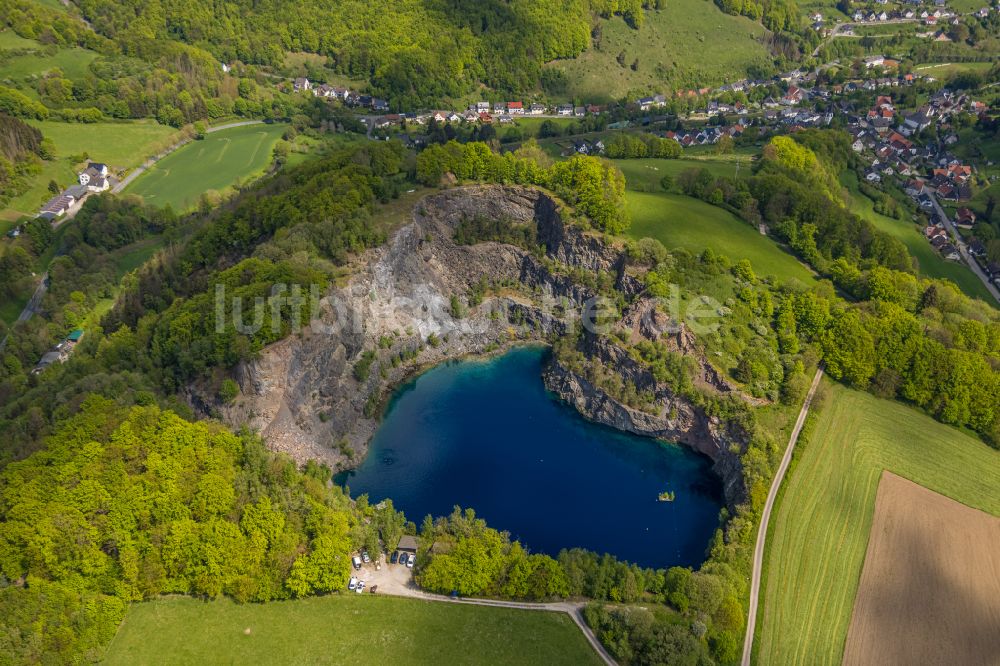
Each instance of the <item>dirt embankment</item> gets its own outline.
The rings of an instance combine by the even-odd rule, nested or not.
[[[541,191],[520,187],[478,186],[453,189],[427,197],[414,208],[413,221],[398,231],[385,246],[366,253],[349,283],[328,293],[316,324],[265,349],[258,360],[236,369],[242,395],[231,405],[220,405],[206,387],[191,387],[191,402],[204,412],[217,412],[233,426],[245,424],[261,432],[272,449],[285,452],[300,462],[314,458],[343,469],[359,463],[377,426],[375,406],[417,369],[466,355],[488,353],[518,342],[549,339],[565,334],[596,290],[574,276],[606,273],[629,306],[618,326],[630,330],[634,336],[663,340],[666,328],[649,302],[641,298],[642,284],[627,272],[623,250],[564,221],[559,203]],[[597,358],[633,383],[656,394],[656,413],[634,411],[556,363],[546,371],[546,385],[589,418],[628,431],[682,442],[712,457],[725,483],[730,503],[743,497],[738,458],[743,445],[720,423],[658,383],[608,336],[587,335],[580,337],[580,352]],[[513,226],[533,226],[541,252],[493,242],[459,245],[453,239],[461,222],[476,219],[505,220]],[[692,335],[681,329],[668,342],[675,350],[697,357],[701,384],[718,391],[733,390],[704,359]],[[481,304],[453,313],[453,297],[465,303],[474,286],[484,281],[499,287],[486,292]],[[376,355],[366,374],[363,370],[365,353]]]

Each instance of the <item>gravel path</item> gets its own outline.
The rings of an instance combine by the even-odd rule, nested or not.
[[[790,437],[788,445],[771,485],[761,518],[754,552],[748,618],[742,657],[741,666],[750,666],[753,646],[763,557],[770,515],[779,489],[792,457],[796,442],[803,427],[813,399],[823,374],[822,366],[817,370]]]

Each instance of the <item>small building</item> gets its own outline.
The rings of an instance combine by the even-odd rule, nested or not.
[[[60,217],[66,213],[76,200],[73,196],[63,193],[52,198],[43,206],[40,212],[40,217],[45,217],[49,219]]]
[[[409,535],[403,535],[400,539],[397,547],[398,551],[416,554],[418,546],[418,542],[415,536]]]

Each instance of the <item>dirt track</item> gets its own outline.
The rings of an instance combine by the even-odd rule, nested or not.
[[[1000,663],[1000,518],[978,511],[888,472],[883,472],[878,491],[868,548],[847,639],[843,664],[848,665],[967,665]]]

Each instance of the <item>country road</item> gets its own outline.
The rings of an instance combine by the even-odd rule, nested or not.
[[[951,219],[944,210],[934,195],[929,195],[934,206],[935,212],[946,228],[959,251],[963,261],[969,268],[983,283],[995,300],[996,304],[1000,304],[1000,290],[991,281],[973,257],[969,254],[967,246]]]
[[[193,140],[192,138],[187,138],[182,140],[160,153],[148,159],[140,166],[133,170],[110,191],[116,195],[121,192],[138,177],[160,160]],[[246,120],[213,127],[206,128],[206,134],[228,129],[239,127],[260,124],[264,123],[260,120]]]
[[[48,287],[48,273],[46,272],[41,277],[40,283],[18,317],[15,323],[27,321],[34,314],[46,292]],[[8,332],[0,342],[0,353],[5,349],[9,334]]]
[[[829,35],[824,39],[820,43],[813,51],[812,56],[814,58],[818,57],[820,49],[836,37],[861,37],[853,34],[844,34],[842,29],[847,28],[881,25],[903,24],[919,22],[920,18],[898,18],[881,21],[863,21],[857,22],[853,21],[838,23],[833,27]]]
[[[757,536],[753,559],[751,586],[747,626],[741,662],[741,666],[750,666],[753,646],[763,558],[770,515],[779,489],[792,457],[796,443],[803,427],[816,391],[823,375],[822,367],[818,367],[815,375],[797,419],[783,457],[771,485],[762,514]]]

